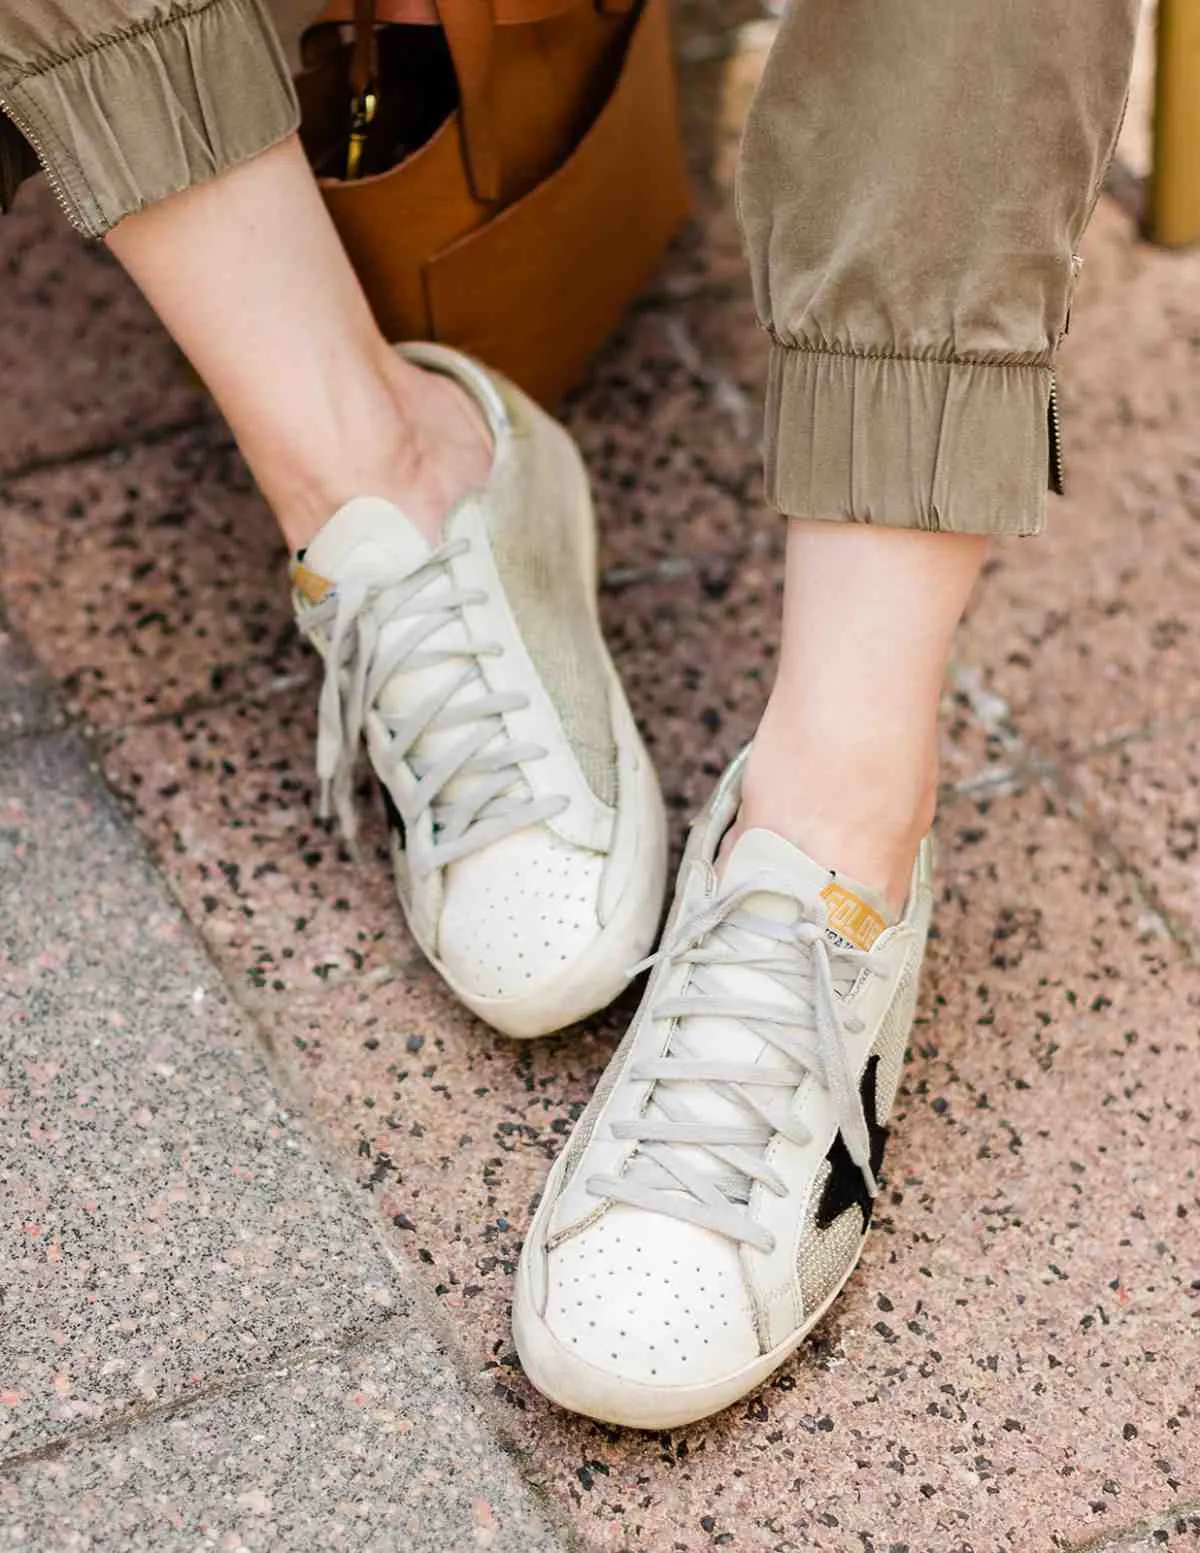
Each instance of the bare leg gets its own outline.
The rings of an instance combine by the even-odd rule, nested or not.
[[[903,905],[919,841],[932,821],[937,789],[937,711],[953,635],[986,554],[987,540],[981,537],[793,520],[789,524],[782,647],[778,675],[749,759],[739,828],[760,825],[792,840],[819,863],[841,870],[879,890],[898,911]]]
[[[249,162],[123,220],[108,237],[109,245],[211,389],[292,549],[304,546],[337,508],[356,496],[375,495],[394,501],[433,539],[446,512],[462,494],[485,480],[491,458],[486,429],[470,400],[456,384],[403,363],[381,338],[296,139],[290,139]]]

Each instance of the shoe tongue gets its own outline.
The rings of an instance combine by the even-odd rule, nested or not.
[[[894,919],[880,893],[842,873],[820,866],[793,844],[767,829],[749,829],[740,836],[725,863],[721,879],[722,892],[728,892],[765,875],[777,875],[786,894],[763,889],[746,898],[747,909],[763,917],[781,921],[795,921],[800,911],[794,894],[822,910],[827,936],[838,946],[868,950]]]
[[[393,503],[377,497],[359,497],[348,502],[329,519],[303,553],[302,569],[318,580],[335,584],[348,576],[377,570],[381,565],[398,566],[405,572],[413,570],[430,556],[431,547],[410,518]]]
[[[399,507],[379,497],[360,497],[348,502],[327,521],[292,569],[293,586],[312,603],[318,602],[334,586],[352,577],[387,579],[415,572],[435,552],[410,518]],[[402,668],[381,687],[377,704],[381,710],[404,716],[442,694],[459,677],[472,644],[460,613],[454,609],[421,646],[426,653],[465,654],[417,668]],[[461,727],[426,731],[409,754],[409,763],[419,776],[463,739]],[[379,646],[384,652],[412,631],[412,619],[382,620]],[[486,687],[470,680],[448,697],[447,710],[465,707],[486,693]],[[441,790],[441,802],[453,802],[470,794],[472,777],[456,776]],[[495,752],[505,734],[502,719],[492,716],[493,737],[481,747],[480,755]],[[518,775],[509,790],[526,791]]]

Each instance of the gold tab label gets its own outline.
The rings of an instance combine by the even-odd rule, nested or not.
[[[320,604],[329,591],[332,584],[298,560],[291,565],[291,580],[293,586],[310,605]]]
[[[860,950],[869,950],[888,925],[883,916],[845,886],[832,880],[821,892],[821,897],[827,904],[827,927]]]

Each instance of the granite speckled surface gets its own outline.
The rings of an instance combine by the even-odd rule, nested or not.
[[[304,991],[411,959],[413,949],[398,910],[385,850],[385,837],[373,791],[363,788],[362,864],[353,864],[336,830],[318,819],[315,771],[316,687],[312,685],[267,702],[244,701],[154,724],[125,728],[102,753],[104,772],[154,846],[179,895],[225,971],[244,994],[260,993],[268,1003],[287,990]],[[215,802],[195,805],[199,791],[214,795]]]
[[[68,710],[99,726],[118,726],[162,716],[190,705],[307,682],[315,665],[294,632],[286,578],[286,547],[223,428],[208,424],[157,444],[38,472],[0,488],[0,527],[4,536],[7,602],[12,622],[27,634],[58,683]]]
[[[105,249],[86,242],[68,228],[51,191],[41,179],[24,186],[12,214],[0,219],[0,291],[3,325],[0,329],[0,474],[32,462],[59,458],[206,414],[205,399],[186,372],[179,353]]]
[[[262,1384],[144,1423],[110,1439],[73,1447],[0,1478],[0,1548],[43,1553],[189,1553],[210,1548],[236,1553],[491,1553],[559,1553],[565,1545],[493,1441],[486,1422],[428,1335],[389,1323],[384,1342],[270,1375]]]
[[[0,745],[0,1014],[6,1103],[2,1113],[6,1283],[1,1438],[7,1453],[33,1448],[88,1424],[270,1367],[295,1347],[321,1347],[373,1327],[402,1300],[390,1263],[320,1163],[266,1079],[211,966],[70,736]]]

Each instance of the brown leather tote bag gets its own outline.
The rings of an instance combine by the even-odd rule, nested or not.
[[[664,0],[359,0],[337,0],[303,40],[304,69],[297,79],[306,149],[319,175],[325,199],[387,338],[433,339],[467,350],[552,406],[573,383],[647,278],[689,209]],[[371,171],[371,144],[399,98],[405,125],[391,124],[389,145],[419,135],[416,148],[382,171]],[[405,86],[388,89],[388,50],[405,68]],[[345,177],[347,160],[357,156],[361,176]],[[357,151],[350,151],[348,128],[363,132]]]

